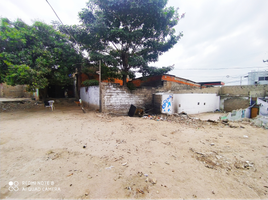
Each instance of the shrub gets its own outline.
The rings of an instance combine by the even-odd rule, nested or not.
[[[135,90],[136,88],[136,86],[132,83],[134,82],[127,82],[127,86],[129,89],[130,90]]]
[[[81,83],[86,87],[90,86],[94,86],[99,85],[99,81],[94,79],[90,80],[86,80]]]

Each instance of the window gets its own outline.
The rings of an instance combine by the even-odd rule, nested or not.
[[[268,77],[259,77],[259,81],[261,81],[268,80]]]

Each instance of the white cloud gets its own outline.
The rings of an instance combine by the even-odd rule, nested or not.
[[[20,18],[27,23],[31,24],[33,20],[38,20],[43,21],[47,23],[51,23],[51,21],[58,21],[56,16],[50,7],[46,0],[2,0],[0,3],[0,12],[2,17],[6,17],[13,20]],[[75,24],[79,23],[78,14],[82,9],[86,7],[87,0],[81,0],[77,1],[73,0],[48,0],[48,1],[54,9],[64,24]]]

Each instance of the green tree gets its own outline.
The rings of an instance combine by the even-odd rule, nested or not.
[[[0,31],[0,62],[1,82],[5,82],[10,85],[16,85],[25,84],[29,86],[29,90],[37,88],[43,89],[50,84],[53,85],[65,85],[72,84],[72,80],[68,75],[72,74],[75,70],[77,63],[81,63],[82,58],[83,58],[81,54],[77,52],[67,36],[58,31],[51,26],[41,22],[36,22],[30,26],[18,19],[17,21],[13,22],[5,18],[1,18]]]
[[[107,67],[115,68],[120,71],[125,86],[127,74],[133,74],[133,70],[137,70],[148,71],[150,62],[156,62],[161,54],[166,52],[176,44],[182,35],[182,32],[175,36],[175,31],[174,26],[177,25],[179,19],[185,15],[180,16],[174,7],[166,7],[167,0],[90,0],[87,4],[87,8],[84,8],[79,14],[82,24],[66,27],[62,27],[61,30],[67,33],[66,28],[74,36],[82,49],[87,51],[91,61],[95,61],[102,60]],[[171,68],[163,68],[164,71]]]
[[[148,66],[145,66],[143,67],[139,70],[140,74],[141,72],[143,77],[148,76],[162,75],[165,74],[174,69],[174,66],[162,67],[161,68]]]

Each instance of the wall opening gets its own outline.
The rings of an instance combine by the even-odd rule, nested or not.
[[[232,111],[231,116],[236,116],[236,111]]]

